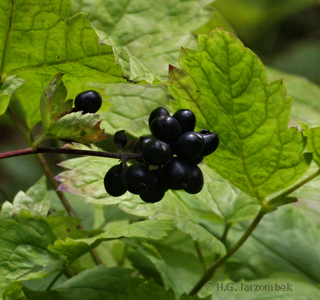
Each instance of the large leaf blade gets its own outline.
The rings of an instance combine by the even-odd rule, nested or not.
[[[181,70],[174,67],[170,67],[170,81],[169,88],[178,102],[177,107],[189,108],[195,112],[198,117],[198,126],[204,128],[208,127],[219,135],[221,143],[217,151],[205,161],[222,176],[247,193],[261,201],[267,196],[290,185],[296,181],[307,171],[310,160],[310,155],[302,154],[305,146],[305,140],[299,131],[295,128],[287,129],[292,99],[285,96],[285,89],[281,80],[268,84],[265,70],[261,61],[235,37],[218,28],[209,36],[199,36],[199,51],[188,49],[182,49],[180,60]]]

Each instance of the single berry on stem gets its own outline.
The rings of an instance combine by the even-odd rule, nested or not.
[[[126,146],[127,142],[127,137],[125,131],[126,130],[120,130],[115,133],[113,138],[114,142],[119,150],[120,150]]]
[[[100,108],[102,104],[102,99],[101,94],[93,90],[89,90],[81,93],[76,96],[74,103],[75,107],[77,111],[83,111],[84,115],[86,113],[93,113],[97,112]]]

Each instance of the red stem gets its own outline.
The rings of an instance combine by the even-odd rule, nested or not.
[[[3,153],[0,153],[0,159],[25,155],[40,153],[55,153],[72,154],[83,155],[103,157],[121,159],[125,158],[126,159],[135,159],[139,157],[140,155],[136,153],[113,153],[101,151],[85,150],[65,148],[42,147],[38,147],[37,149],[28,148],[24,149],[16,150]]]

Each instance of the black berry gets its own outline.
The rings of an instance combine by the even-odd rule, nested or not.
[[[190,182],[191,176],[191,171],[189,166],[187,162],[186,161],[176,157],[172,157],[168,162],[163,165],[163,168],[161,172],[161,177],[164,182],[169,189],[178,190],[186,188]]]
[[[126,146],[127,142],[127,137],[125,131],[126,130],[121,130],[117,131],[114,135],[113,139],[115,144],[116,144],[117,148],[121,150],[122,148]]]
[[[171,153],[170,146],[166,143],[162,141],[156,139],[148,142],[144,144],[141,154],[143,159],[149,164],[159,166],[163,164],[171,157]]]
[[[89,90],[81,93],[77,95],[74,102],[76,110],[79,111],[83,111],[83,113],[93,113],[97,112],[100,108],[102,104],[102,99],[101,94],[93,90]]]
[[[165,184],[159,175],[159,170],[153,170],[151,171],[150,172],[150,177],[149,184],[145,190],[140,194],[140,198],[144,201],[150,203],[154,203],[159,201],[164,197],[166,190],[166,186]]]
[[[145,165],[139,164],[133,164],[126,169],[123,176],[123,183],[127,190],[133,194],[139,194],[143,192],[146,188],[148,185],[150,177],[150,173],[148,169]]]
[[[170,115],[168,111],[164,108],[163,107],[159,107],[155,109],[150,113],[149,120],[149,128],[151,125],[152,121],[158,117],[163,116],[168,116]]]
[[[140,136],[140,137],[136,142],[134,145],[133,150],[134,153],[141,153],[143,146],[147,143],[152,140],[154,140],[154,137],[148,136]],[[144,160],[142,158],[138,158],[137,161],[141,163],[144,163]]]
[[[202,190],[204,183],[203,173],[202,172],[200,168],[195,164],[189,164],[189,165],[191,172],[191,177],[189,185],[185,188],[183,189],[188,193],[192,194],[196,194],[198,193]]]
[[[177,139],[181,134],[181,127],[178,121],[174,118],[170,116],[161,116],[155,119],[154,119],[152,123],[150,128],[153,135],[158,139],[166,142],[169,143],[176,141]]]
[[[200,134],[195,132],[189,131],[190,132],[186,132],[179,137],[177,141],[173,144],[174,153],[179,157],[186,160],[193,160],[200,156],[205,146],[205,142],[203,136]]]
[[[110,168],[108,172],[106,174],[104,178],[104,185],[106,190],[109,195],[116,197],[123,195],[127,190],[123,184],[123,168],[121,163],[120,165],[116,165]]]
[[[205,145],[205,146],[201,154],[199,155],[204,156],[205,156],[209,155],[215,151],[218,148],[219,144],[219,138],[217,134],[213,133],[206,129],[199,131],[199,133],[204,137]]]
[[[181,133],[184,133],[189,131],[193,131],[195,127],[196,122],[196,118],[194,113],[191,110],[187,109],[181,109],[177,111],[173,114],[173,116],[176,120],[177,119],[181,127]]]

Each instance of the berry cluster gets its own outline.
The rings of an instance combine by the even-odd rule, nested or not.
[[[196,118],[193,112],[188,109],[181,109],[177,111],[171,116],[167,110],[161,106],[151,112],[149,119],[149,125],[152,135],[148,136],[141,136],[134,145],[134,152],[141,154],[136,163],[129,166],[123,163],[113,166],[106,174],[104,180],[104,185],[106,190],[110,195],[115,197],[123,195],[127,191],[139,195],[142,200],[149,203],[154,203],[159,201],[164,197],[165,193],[168,189],[177,190],[183,190],[191,194],[199,193],[203,187],[204,180],[202,172],[198,165],[203,159],[203,157],[213,153],[217,148],[219,144],[219,140],[218,135],[207,130],[202,130],[194,133]],[[114,136],[114,141],[120,150],[123,148],[127,142],[124,130],[120,130]]]

